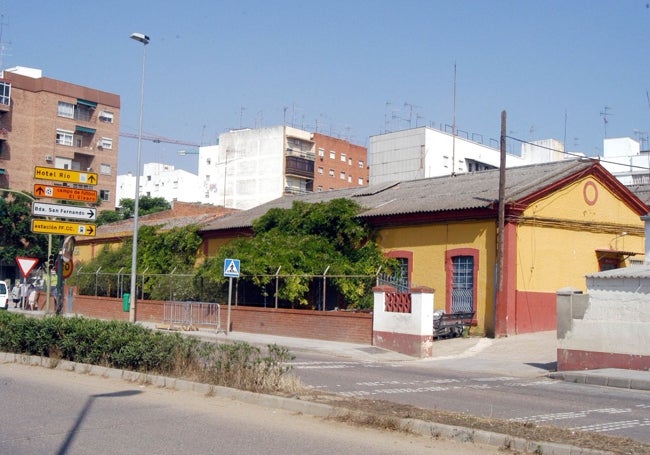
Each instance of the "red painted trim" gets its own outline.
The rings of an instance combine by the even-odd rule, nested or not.
[[[492,322],[495,336],[506,336],[516,333],[516,327],[518,314],[516,310],[517,262],[517,226],[513,223],[506,223],[504,226],[504,241],[502,281],[501,290],[495,289],[496,318]]]
[[[478,297],[478,281],[479,259],[479,250],[474,248],[458,248],[454,249],[448,250],[445,253],[445,270],[446,274],[445,279],[446,293],[445,291],[446,298],[445,311],[450,314],[451,310],[453,282],[453,265],[452,258],[456,256],[472,256],[474,265],[473,272],[473,281],[474,285],[473,290],[473,302],[475,314],[474,320],[472,321],[475,326],[476,322],[476,316]]]
[[[639,355],[590,351],[563,349],[557,348],[557,371],[570,371],[594,369],[612,368],[645,371],[650,370],[650,355]]]
[[[433,352],[433,336],[425,335],[425,336],[393,332],[373,331],[373,345],[382,348],[408,355],[422,358],[431,357]]]
[[[593,181],[586,181],[583,186],[583,199],[587,205],[592,206],[596,204],[598,200],[598,189]]]

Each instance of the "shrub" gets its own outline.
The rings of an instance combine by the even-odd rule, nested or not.
[[[103,321],[78,317],[67,318],[55,316],[38,319],[19,314],[2,312],[0,316],[0,350],[18,354],[45,356],[77,362],[155,374],[171,375],[187,378],[200,379],[212,384],[240,388],[246,390],[262,392],[281,391],[297,381],[285,378],[291,367],[286,364],[294,358],[285,348],[270,344],[265,354],[258,348],[246,343],[222,344],[203,342],[194,337],[185,337],[177,333],[165,333],[152,330],[142,326],[120,321]]]

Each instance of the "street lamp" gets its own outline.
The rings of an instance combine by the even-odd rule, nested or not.
[[[146,46],[150,40],[149,36],[139,33],[133,33],[129,37],[143,44],[142,68],[141,85],[138,140],[137,153],[137,164],[135,184],[134,216],[133,223],[133,236],[131,272],[131,277],[129,318],[130,322],[135,322],[136,318],[135,308],[137,287],[136,283],[137,277],[136,271],[137,257],[138,228],[139,214],[139,183],[141,168],[141,154],[142,132],[143,109],[146,51]]]

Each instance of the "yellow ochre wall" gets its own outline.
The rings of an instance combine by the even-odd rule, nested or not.
[[[586,291],[585,275],[600,271],[596,250],[614,249],[642,253],[631,258],[643,261],[644,245],[644,225],[639,215],[609,190],[592,177],[587,177],[536,202],[526,209],[517,229],[517,289],[521,291],[536,291],[553,292],[568,286]],[[628,233],[620,238],[622,232]]]
[[[483,332],[487,321],[491,321],[494,296],[494,270],[496,241],[495,237],[496,227],[494,221],[462,221],[455,223],[433,224],[408,227],[391,227],[380,230],[377,241],[386,253],[395,250],[410,251],[413,255],[411,285],[432,287],[435,291],[434,298],[434,308],[439,309],[446,309],[447,279],[445,267],[445,255],[448,250],[460,248],[473,248],[478,250],[478,271],[475,285],[477,289],[476,314],[478,331]]]

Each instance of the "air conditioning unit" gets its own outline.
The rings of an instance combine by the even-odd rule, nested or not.
[[[102,147],[102,143],[103,145],[102,141],[98,141],[96,144],[96,147],[101,149]]]
[[[45,159],[47,162],[52,162],[54,159],[52,155],[47,155],[46,154]]]

